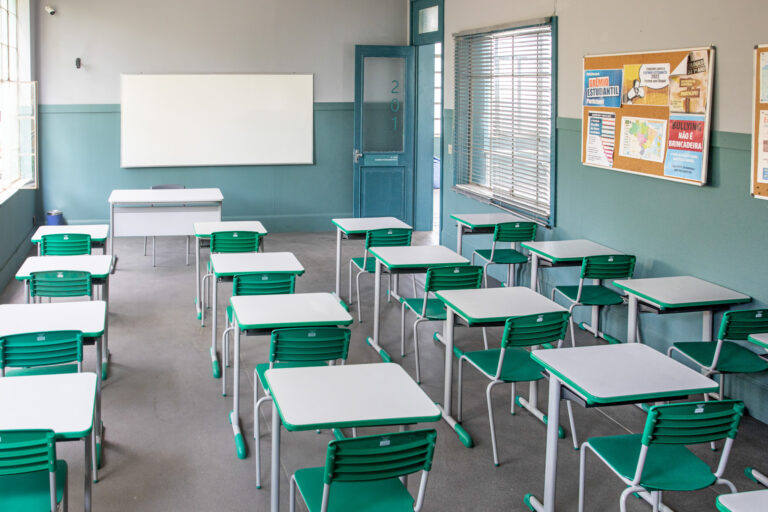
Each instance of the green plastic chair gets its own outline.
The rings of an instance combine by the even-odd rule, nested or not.
[[[623,296],[617,292],[602,285],[601,280],[628,279],[632,277],[636,260],[635,255],[606,255],[588,256],[583,259],[579,283],[577,286],[557,286],[552,291],[551,297],[554,302],[557,291],[571,303],[569,310],[571,314],[576,306],[597,306],[599,307],[622,304],[624,300]],[[572,344],[575,348],[575,324],[571,316],[571,329],[570,333]],[[589,285],[585,284],[586,279],[595,279],[595,284]]]
[[[210,238],[210,253],[237,253],[258,252],[260,241],[260,234],[252,231],[219,231],[217,232],[212,232]],[[210,303],[211,288],[209,282],[215,277],[211,271],[211,263],[209,259],[207,266],[207,272],[202,279],[202,307],[204,312],[206,305],[206,297]],[[204,313],[203,316],[200,321],[204,322]]]
[[[506,321],[501,343],[501,348],[468,352],[462,352],[459,348],[454,348],[455,355],[459,358],[458,373],[458,421],[462,421],[463,369],[465,361],[482,373],[490,382],[486,389],[486,396],[491,436],[494,464],[499,467],[499,461],[491,396],[493,387],[499,384],[512,383],[512,396],[515,397],[515,383],[536,381],[543,378],[543,367],[532,359],[527,347],[556,343],[560,347],[568,325],[569,312],[562,311],[542,314],[537,314],[511,318]],[[571,405],[569,400],[567,405],[573,438],[576,438]],[[510,409],[514,415],[514,401]]]
[[[41,255],[45,256],[50,255],[91,255],[92,244],[90,235],[86,234],[69,233],[67,234],[47,234],[42,236],[41,249]]]
[[[724,313],[716,342],[700,341],[674,343],[668,350],[667,354],[671,357],[673,353],[679,353],[687,360],[699,366],[705,375],[709,376],[720,373],[719,386],[719,398],[723,399],[725,375],[735,373],[755,373],[768,370],[768,362],[759,355],[737,341],[751,345],[755,345],[764,350],[768,350],[765,346],[751,342],[748,338],[750,334],[768,332],[768,309],[757,309],[753,310],[737,310]]]
[[[412,310],[417,317],[413,325],[413,336],[416,371],[416,381],[420,384],[420,374],[419,351],[417,332],[418,325],[425,321],[444,321],[446,317],[446,311],[444,303],[438,298],[429,298],[430,293],[442,290],[469,289],[476,289],[481,287],[483,275],[483,267],[477,266],[458,266],[454,267],[441,267],[429,268],[426,275],[424,294],[423,298],[400,298],[401,306],[401,356],[405,356],[405,320],[406,310]],[[483,328],[483,336],[486,350],[488,348],[485,328]]]
[[[10,335],[0,338],[0,377],[77,373],[82,371],[83,351],[83,334],[79,331],[52,331],[48,332],[38,332]],[[17,368],[14,370],[6,371],[7,368]]]
[[[516,243],[536,240],[537,224],[532,222],[508,222],[495,225],[493,240],[491,249],[485,249],[475,250],[472,255],[472,264],[476,256],[485,261],[484,267],[485,283],[487,288],[487,267],[492,264],[508,265],[507,280],[507,286],[514,286],[515,280],[513,270],[514,266],[528,263],[528,256],[515,249]],[[511,247],[507,249],[497,248],[497,243],[511,243]]]
[[[580,457],[579,512],[584,511],[584,492],[586,448],[594,452],[628,487],[620,495],[620,511],[626,512],[626,498],[634,493],[649,492],[654,511],[659,510],[662,491],[692,491],[706,488],[714,484],[727,485],[732,492],[736,492],[735,485],[722,477],[744,409],[743,402],[730,400],[723,401],[680,403],[654,406],[650,408],[643,433],[592,438],[583,443]],[[686,446],[714,442],[725,438],[725,445],[715,472]]]
[[[353,267],[358,270],[355,279],[357,301],[358,321],[362,322],[360,294],[360,276],[364,273],[375,273],[375,258],[369,255],[368,250],[373,247],[406,246],[411,245],[412,229],[398,228],[392,228],[388,229],[383,229],[371,230],[366,233],[364,253],[363,257],[349,259],[349,297],[352,298],[352,277]],[[391,274],[388,274],[389,278],[389,288],[391,288]],[[415,283],[413,286],[415,296]]]
[[[423,506],[428,476],[431,469],[437,432],[433,429],[336,440],[329,443],[324,467],[306,468],[296,471],[290,479],[290,512],[296,512],[296,489],[300,493],[310,512],[418,512]],[[399,478],[421,471],[421,480],[416,502]]]
[[[268,369],[277,368],[289,368],[325,365],[340,361],[343,365],[348,356],[349,345],[351,333],[350,329],[334,327],[319,327],[315,328],[285,328],[273,330],[271,336],[269,362],[257,365],[254,370],[254,415],[256,474],[256,487],[261,489],[260,428],[260,416],[259,411],[262,404],[272,400],[265,374]],[[264,388],[264,396],[259,398],[259,383]]]
[[[21,430],[9,431],[0,431],[0,510],[6,512],[56,511],[60,503],[63,511],[67,510],[68,500],[67,483],[68,469],[66,461],[56,459],[56,445],[54,432],[50,430]]]
[[[81,271],[43,271],[30,273],[30,296],[34,302],[43,297],[54,298],[88,296],[90,301],[92,297],[92,279],[90,273]]]

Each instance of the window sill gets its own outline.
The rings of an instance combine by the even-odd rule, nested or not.
[[[457,184],[452,187],[455,192],[480,202],[497,208],[503,211],[518,215],[538,224],[543,227],[549,229],[553,227],[551,219],[545,219],[523,209],[508,205],[494,199],[487,193],[487,188],[469,184]]]
[[[20,180],[17,180],[9,185],[6,189],[0,191],[0,207],[8,200],[18,191],[27,189],[28,182],[24,182]]]

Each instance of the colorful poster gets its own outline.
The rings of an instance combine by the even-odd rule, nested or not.
[[[583,106],[594,106],[618,108],[621,106],[621,96],[622,70],[584,70],[584,91]]]
[[[705,117],[700,115],[671,114],[669,124],[669,136],[665,161],[664,176],[683,178],[700,181],[702,177],[704,142]]]
[[[628,64],[623,67],[623,83],[622,104],[664,106],[668,105],[669,97],[669,85],[670,67],[669,63],[661,63],[657,64]]]
[[[615,124],[616,114],[612,112],[588,112],[588,131],[585,155],[585,163],[589,164],[609,167],[613,167],[613,161],[615,142]]]
[[[670,80],[670,113],[689,113],[702,114],[706,113],[707,91],[707,73],[700,74],[672,76]]]
[[[768,183],[768,110],[760,110],[758,120],[759,124],[758,131],[758,137],[756,145],[757,161],[757,182],[762,183]]]
[[[760,55],[759,71],[760,95],[760,103],[768,103],[768,52],[761,52]]]
[[[620,132],[620,141],[619,156],[661,163],[664,159],[667,121],[662,119],[653,119],[624,116],[621,121]]]

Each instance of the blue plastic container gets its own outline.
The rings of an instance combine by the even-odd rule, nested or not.
[[[47,212],[47,225],[61,225],[63,216],[62,211],[58,210],[51,210]]]

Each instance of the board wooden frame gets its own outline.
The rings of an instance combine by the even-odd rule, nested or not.
[[[753,73],[754,77],[753,82],[752,109],[752,136],[751,141],[750,192],[753,197],[760,199],[768,199],[768,183],[759,183],[757,179],[758,172],[757,165],[757,148],[759,132],[759,110],[768,110],[768,103],[762,103],[759,101],[760,81],[760,73],[759,62],[761,53],[768,53],[768,44],[763,44],[754,46],[753,59]]]

